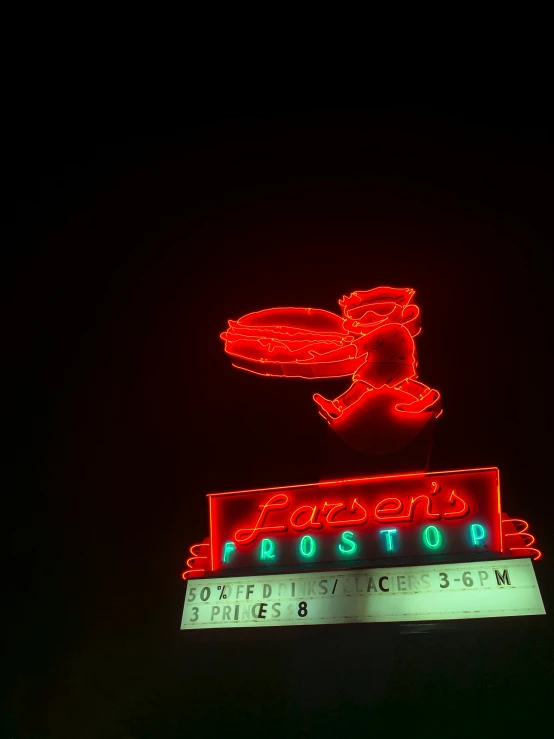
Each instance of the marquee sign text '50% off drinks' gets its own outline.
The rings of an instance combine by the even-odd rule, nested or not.
[[[246,577],[194,579],[188,582],[181,629],[194,629],[374,622],[391,622],[477,618],[545,614],[531,559],[527,558],[431,565],[317,572]]]

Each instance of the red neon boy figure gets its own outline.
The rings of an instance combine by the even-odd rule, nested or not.
[[[321,309],[301,308],[275,308],[248,314],[236,321],[229,321],[229,328],[221,336],[225,342],[225,351],[232,356],[233,366],[262,375],[310,379],[352,376],[352,383],[346,391],[331,401],[316,392],[313,396],[320,414],[337,434],[351,446],[366,453],[385,454],[402,448],[441,413],[439,393],[417,380],[417,360],[414,339],[420,331],[420,309],[412,302],[415,292],[412,288],[379,287],[371,290],[354,292],[340,301],[342,316]]]

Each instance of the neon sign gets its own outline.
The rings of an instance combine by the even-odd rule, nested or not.
[[[445,555],[461,553],[502,553],[503,545],[498,468],[383,476],[270,489],[209,494],[211,529],[211,567],[212,571],[268,568],[272,566],[299,566],[306,561],[342,563],[346,560],[363,562],[384,557],[414,557],[438,553]]]
[[[452,557],[542,557],[526,521],[502,513],[498,468],[426,472],[323,481],[313,484],[209,494],[210,537],[190,548],[183,579],[230,575],[237,577],[243,572],[294,572],[327,563],[331,569],[358,568],[386,560],[396,565],[420,559],[452,561]],[[322,309],[290,307],[261,310],[231,322],[222,335],[226,351],[237,368],[265,376],[310,379],[352,376],[351,386],[333,401],[314,393],[319,414],[350,447],[369,455],[384,455],[401,450],[441,415],[440,394],[418,380],[415,340],[420,331],[420,309],[413,303],[414,289],[381,287],[352,293],[339,300],[342,316]]]
[[[352,385],[333,401],[317,393],[312,396],[318,407],[319,414],[344,441],[357,450],[372,454],[386,454],[403,448],[429,424],[441,415],[440,394],[418,380],[415,338],[420,332],[420,309],[412,302],[416,292],[411,288],[378,287],[367,291],[356,291],[338,301],[342,311],[342,316],[322,309],[291,307],[260,310],[228,322],[228,329],[221,334],[227,354],[231,356],[235,367],[263,376],[312,379],[352,376]]]
[[[239,491],[208,495],[210,515],[210,537],[201,544],[193,545],[183,578],[200,577],[210,572],[266,569],[270,567],[298,567],[309,563],[331,563],[335,566],[358,565],[383,558],[419,558],[432,554],[446,556],[459,553],[541,557],[527,523],[521,519],[511,519],[501,512],[499,474],[497,467],[474,470],[408,474],[323,482],[275,489]]]

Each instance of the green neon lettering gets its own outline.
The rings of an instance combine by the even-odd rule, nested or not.
[[[309,558],[313,557],[316,551],[316,542],[314,538],[309,535],[304,535],[300,541],[299,550],[301,555],[305,558]]]
[[[224,544],[223,558],[223,562],[226,563],[230,561],[230,557],[231,555],[235,550],[235,544],[229,541]]]
[[[267,538],[261,539],[260,550],[260,560],[272,560],[276,558],[276,546],[273,540]]]
[[[428,525],[423,531],[423,541],[426,546],[430,549],[436,549],[440,547],[442,543],[443,538],[441,533],[437,527],[433,525]]]
[[[341,554],[348,555],[354,554],[357,550],[358,546],[355,540],[355,537],[353,533],[349,531],[344,531],[341,536],[341,541],[339,544],[338,548]]]
[[[485,539],[486,535],[486,531],[485,527],[478,523],[470,524],[470,533],[471,539],[473,546],[479,546],[481,542]]]
[[[392,536],[397,534],[397,529],[383,529],[378,532],[385,535],[385,544],[387,552],[393,552],[395,548],[394,545],[395,542]]]

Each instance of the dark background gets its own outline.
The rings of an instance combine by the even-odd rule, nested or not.
[[[179,631],[185,588],[180,576],[189,545],[208,535],[206,492],[316,481],[321,467],[327,430],[310,397],[315,390],[334,397],[349,381],[307,382],[256,377],[232,368],[219,337],[228,320],[254,310],[282,305],[305,305],[337,311],[341,295],[381,285],[414,286],[424,325],[418,344],[420,379],[442,392],[445,411],[437,424],[431,470],[497,465],[501,472],[503,507],[510,515],[528,518],[545,556],[535,567],[548,614],[552,612],[552,338],[551,119],[542,108],[476,105],[451,109],[260,111],[205,114],[162,136],[131,136],[123,126],[44,123],[40,133],[18,130],[11,139],[7,175],[14,202],[8,220],[14,229],[4,254],[4,345],[9,375],[4,387],[10,443],[4,509],[11,550],[6,569],[5,734],[11,737],[129,739],[200,736],[338,736],[350,731],[418,733],[533,730],[549,721],[553,649],[550,616],[469,624],[468,629],[412,633],[377,625],[249,630],[203,634]]]

